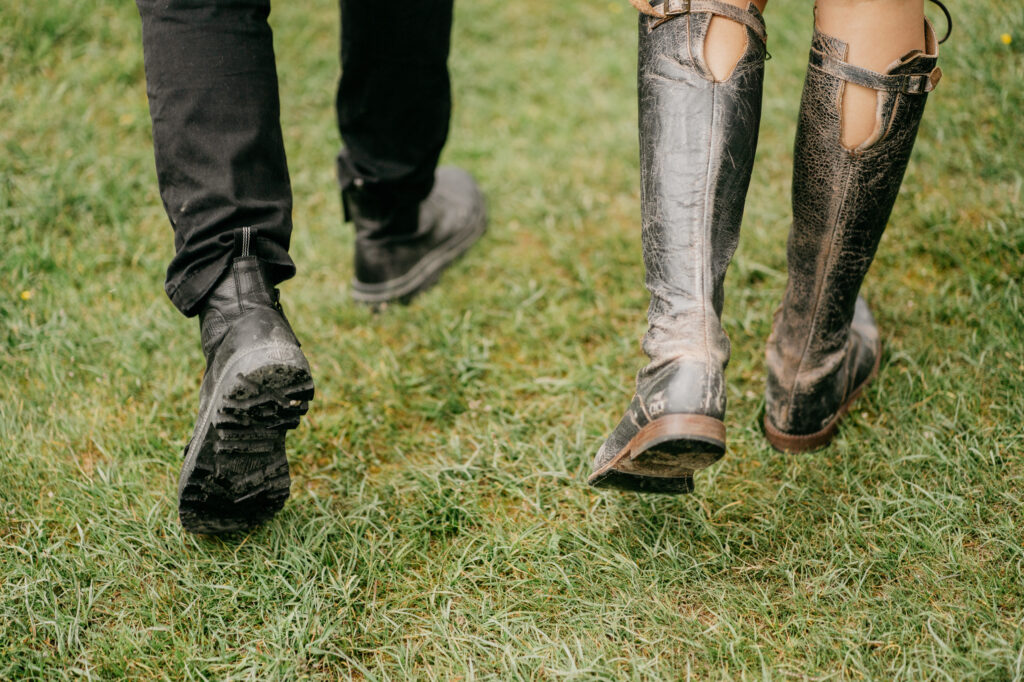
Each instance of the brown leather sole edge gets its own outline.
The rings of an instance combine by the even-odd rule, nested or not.
[[[692,476],[694,471],[709,466],[723,456],[726,445],[726,430],[723,421],[705,415],[687,414],[672,414],[657,419],[643,427],[608,463],[590,475],[587,483],[595,487],[605,487],[640,492],[651,492],[677,494],[693,492]]]
[[[788,453],[799,453],[813,451],[827,446],[835,436],[840,422],[863,391],[877,376],[880,368],[881,354],[881,342],[878,343],[874,367],[866,379],[858,385],[834,416],[823,429],[815,433],[803,435],[788,434],[772,426],[766,412],[763,419],[763,424],[766,437],[772,447],[781,452]]]

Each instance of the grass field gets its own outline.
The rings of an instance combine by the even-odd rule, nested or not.
[[[599,493],[583,485],[592,455],[630,398],[646,304],[639,253],[634,13],[625,1],[581,3],[536,0],[459,2],[452,60],[457,108],[445,160],[471,169],[489,194],[492,228],[481,244],[414,305],[375,316],[349,301],[352,235],[342,224],[333,174],[337,9],[332,1],[278,2],[272,17],[281,78],[284,129],[296,198],[293,250],[300,275],[282,288],[285,304],[313,365],[319,395],[302,427],[290,437],[293,499],[273,522],[245,537],[222,541],[185,536],[176,519],[175,484],[203,370],[196,323],[178,316],[161,289],[173,243],[155,185],[137,14],[131,2],[0,2],[0,679],[116,678],[173,679],[721,679],[734,678],[1024,680],[1024,209],[1024,10],[1015,2],[953,3],[957,27],[941,58],[946,77],[931,99],[910,170],[865,290],[884,331],[882,371],[830,448],[807,456],[781,456],[767,447],[758,427],[764,385],[763,344],[784,286],[792,139],[810,29],[809,2],[772,0],[762,139],[739,250],[728,278],[725,323],[735,346],[728,387],[730,452],[698,478],[694,496],[667,498]]]

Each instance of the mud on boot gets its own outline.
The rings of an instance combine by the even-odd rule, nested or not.
[[[200,391],[200,408],[192,438],[187,448],[179,482],[179,517],[185,530],[195,533],[219,534],[248,529],[269,519],[282,508],[289,495],[290,478],[285,446],[285,432],[296,427],[315,393],[310,368],[280,306],[277,291],[270,286],[256,257],[245,256],[234,259],[231,269],[212,292],[199,315],[207,368]]]
[[[693,491],[693,473],[720,459],[726,448],[724,371],[730,357],[730,343],[721,323],[725,273],[736,247],[758,137],[766,38],[764,22],[755,5],[743,9],[717,0],[683,3],[671,0],[652,7],[640,17],[638,77],[641,185],[642,245],[650,303],[643,347],[651,362],[637,374],[635,395],[624,416],[596,454],[588,481],[593,486],[643,492],[684,493]],[[745,46],[729,76],[717,81],[704,56],[705,40],[714,17],[730,21],[745,33]]]

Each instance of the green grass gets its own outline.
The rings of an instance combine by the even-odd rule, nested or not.
[[[184,536],[176,520],[175,484],[203,369],[196,324],[181,318],[162,294],[162,275],[173,245],[155,185],[137,16],[131,2],[0,2],[0,677],[475,679],[867,678],[1024,680],[1024,331],[1024,170],[1024,14],[1014,2],[958,3],[954,38],[942,48],[945,79],[933,95],[900,199],[865,289],[885,333],[882,372],[828,450],[805,456],[779,456],[766,445],[757,425],[764,385],[763,346],[784,282],[791,144],[811,21],[808,2],[774,1],[767,14],[771,33],[762,139],[740,247],[728,279],[726,324],[735,348],[729,372],[729,456],[697,477],[697,494],[675,499],[598,493],[583,485],[592,455],[629,400],[646,305],[639,251],[633,11],[623,2],[460,2],[454,39],[455,116],[445,160],[471,169],[489,194],[492,228],[481,244],[414,305],[375,316],[349,302],[352,234],[342,225],[333,176],[337,6],[329,0],[278,3],[272,16],[282,84],[283,122],[296,198],[293,250],[300,276],[284,286],[285,305],[311,357],[319,392],[307,422],[290,438],[293,499],[273,522],[242,539],[220,541]]]

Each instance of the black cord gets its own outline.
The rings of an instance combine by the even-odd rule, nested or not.
[[[947,24],[947,30],[944,37],[937,42],[940,44],[945,43],[950,36],[953,28],[953,22],[950,13],[944,4],[938,0],[930,0],[941,9],[945,17]]]

